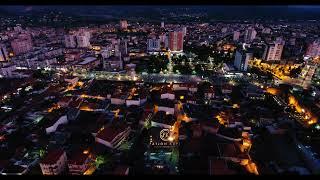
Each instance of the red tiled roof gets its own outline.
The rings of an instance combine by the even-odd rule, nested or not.
[[[188,95],[187,100],[190,101],[196,101],[196,99],[197,99],[195,95]]]
[[[82,102],[83,100],[80,98],[74,101],[71,101],[69,105],[69,107],[78,108]]]
[[[201,146],[201,142],[199,138],[191,138],[186,145],[186,148],[185,149],[189,152],[193,153],[197,153],[200,152]]]
[[[115,92],[117,93],[112,94],[111,98],[119,98],[123,99],[127,97],[126,96],[129,94],[122,92],[124,93]]]
[[[66,55],[78,55],[82,53],[78,52],[73,51],[71,52],[66,53]]]
[[[226,163],[225,160],[217,159],[213,159],[215,160],[210,160],[210,174],[213,175],[231,175],[236,173],[235,171],[231,170],[228,168]]]
[[[188,84],[186,83],[177,83],[173,85],[178,85],[180,87],[188,87]]]
[[[152,111],[153,111],[154,107],[154,105],[149,103],[146,103],[145,107],[145,111],[149,112]]]
[[[121,166],[116,167],[116,169],[114,171],[114,175],[126,175],[126,172],[129,167],[127,166],[119,165]]]
[[[64,97],[62,97],[59,102],[67,103],[68,102],[73,98],[69,96],[70,97],[66,96]]]
[[[208,88],[203,91],[206,93],[214,93],[214,89],[212,88]]]
[[[161,94],[165,94],[168,93],[173,94],[173,91],[171,85],[170,87],[166,86],[163,86],[161,90]]]
[[[226,84],[222,86],[222,89],[232,90],[232,86],[228,84]]]
[[[188,86],[190,88],[197,88],[197,84],[189,83]]]
[[[232,143],[228,143],[230,144],[224,144],[223,156],[228,157],[236,157],[238,155],[237,150],[234,144]]]
[[[220,126],[219,122],[217,122],[219,121],[215,119],[212,119],[208,120],[204,120],[200,122],[202,125],[208,126],[214,128],[219,128]]]
[[[41,159],[41,163],[46,164],[55,164],[62,155],[65,152],[61,149],[56,149],[58,150],[49,151],[45,158],[42,161]]]
[[[117,127],[110,125],[105,126],[103,130],[99,132],[98,133],[96,137],[106,141],[109,142],[111,142],[115,137],[126,129],[126,125],[124,124],[120,124],[122,125],[115,126]]]
[[[90,154],[83,154],[82,152],[78,152],[74,154],[73,154],[69,160],[68,158],[68,164],[80,165],[84,164],[87,159],[88,159],[89,155]]]

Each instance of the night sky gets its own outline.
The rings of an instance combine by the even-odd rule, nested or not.
[[[100,14],[118,15],[122,13],[122,15],[141,15],[152,14],[156,15],[159,11],[159,9],[166,9],[166,11],[170,11],[177,12],[177,8],[181,9],[182,7],[184,12],[197,13],[204,12],[211,16],[215,17],[224,18],[233,18],[237,17],[248,18],[283,18],[306,19],[315,19],[320,18],[320,6],[184,6],[122,6],[116,6],[111,6],[0,6],[0,12],[4,12],[10,14],[26,15],[29,13],[35,14],[36,13],[41,13],[51,11],[60,11],[67,14],[71,14],[75,15],[80,14],[89,14],[91,15]]]

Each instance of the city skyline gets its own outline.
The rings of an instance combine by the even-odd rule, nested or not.
[[[0,6],[0,175],[115,175],[119,176],[136,175],[315,175],[320,174],[320,20],[320,7],[300,6],[154,6],[55,6]]]
[[[239,18],[254,18],[261,18],[270,19],[274,18],[307,19],[315,19],[320,17],[320,6],[314,5],[313,6],[309,5],[260,5],[240,5],[236,6],[216,5],[203,6],[199,5],[195,6],[194,5],[190,5],[183,7],[179,5],[160,6],[150,5],[131,5],[127,6],[123,5],[99,6],[90,5],[89,7],[80,5],[76,6],[53,6],[4,6],[0,7],[3,12],[11,13],[13,15],[18,14],[39,13],[43,13],[48,11],[60,11],[67,14],[76,15],[104,15],[102,14],[120,15],[125,12],[127,13],[131,13],[130,15],[146,13],[144,14],[157,14],[161,9],[171,11],[177,9],[184,9],[191,12],[206,13],[213,18],[224,19],[224,18],[229,19],[233,18],[237,14]]]

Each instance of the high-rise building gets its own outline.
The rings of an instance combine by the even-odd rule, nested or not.
[[[90,46],[90,41],[89,37],[83,34],[84,35],[78,35],[76,36],[77,42],[77,47],[84,48],[86,48]]]
[[[173,32],[169,32],[169,49],[172,51],[183,51],[183,32],[181,31],[171,31]]]
[[[76,33],[87,37],[90,39],[91,38],[91,34],[89,30],[85,28],[80,28],[82,29],[78,29],[80,30]]]
[[[155,51],[159,51],[160,49],[160,40],[155,38],[151,39],[148,39],[147,42],[147,50],[151,52]]]
[[[76,36],[75,36],[71,34],[69,35],[65,35],[65,47],[70,48],[76,48],[77,46],[77,41]]]
[[[30,35],[22,34],[24,35],[19,35],[19,37],[18,38],[13,40],[12,42],[11,40],[11,46],[15,55],[23,54],[29,52],[31,49],[32,51],[32,42],[31,37]]]
[[[13,28],[15,32],[22,32],[23,28],[22,30],[21,24],[15,24],[17,25]]]
[[[237,50],[235,56],[234,65],[237,70],[242,71],[247,71],[248,63],[249,60],[253,58],[253,54],[248,52],[244,50]]]
[[[251,27],[249,28],[245,31],[245,34],[244,41],[248,43],[255,39],[256,37],[257,32],[256,31],[254,28]]]
[[[58,175],[65,171],[67,166],[67,159],[66,152],[60,149],[57,150],[49,151],[45,158],[41,160],[39,164],[43,175]]]
[[[3,44],[0,44],[0,62],[3,61],[8,61],[9,59],[8,54],[6,48]]]
[[[163,34],[159,35],[160,44],[161,48],[167,48],[168,46],[168,38],[166,34]]]
[[[320,56],[320,38],[316,40],[309,44],[305,55],[309,57],[315,57]]]
[[[187,32],[187,27],[182,27],[182,31],[184,36],[186,36]]]
[[[164,22],[162,20],[161,24],[161,28],[164,28],[165,26]]]
[[[90,38],[91,36],[89,31],[84,29],[80,29],[76,34],[77,43],[77,47],[83,48],[87,48],[90,47]]]
[[[238,41],[240,37],[240,32],[238,31],[234,31],[233,36],[233,41]]]
[[[82,48],[86,48],[90,47],[90,39],[91,35],[89,31],[84,29],[80,29],[80,30],[71,34],[65,35],[65,46],[68,48],[77,48],[75,47]]]
[[[289,41],[289,45],[294,46],[295,46],[296,42],[296,38],[290,38]]]
[[[272,60],[281,60],[282,53],[284,46],[285,42],[281,39],[276,39],[278,40],[271,44],[269,44],[267,45],[264,52],[263,57],[263,59],[267,61]]]
[[[222,33],[226,33],[228,29],[226,28],[228,27],[223,27],[221,30]]]
[[[120,29],[127,29],[128,25],[126,20],[120,20]]]
[[[126,55],[127,53],[128,55],[127,44],[127,40],[126,39],[122,39],[120,40],[119,38],[118,42],[119,46],[119,50],[122,56]]]
[[[262,33],[265,34],[270,34],[271,33],[271,29],[269,28],[263,28]]]

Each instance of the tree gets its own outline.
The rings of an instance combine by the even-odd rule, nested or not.
[[[44,149],[40,149],[39,152],[39,156],[40,158],[45,157],[43,156],[47,153],[46,152]]]
[[[173,164],[177,164],[179,161],[179,149],[178,148],[174,148],[172,151],[172,153],[170,157],[170,159]]]
[[[150,129],[151,127],[151,120],[150,119],[144,122],[144,126],[146,129]]]
[[[289,76],[293,78],[299,77],[297,76],[301,73],[302,69],[301,67],[297,67],[299,68],[295,68],[290,71],[290,75]]]
[[[113,164],[113,160],[111,154],[107,153],[105,154],[101,154],[96,157],[95,162],[96,167],[99,168],[99,167],[102,168],[106,166],[104,165],[107,165],[111,167]]]
[[[201,64],[196,64],[195,66],[195,70],[197,74],[202,74],[203,72]]]
[[[105,156],[101,155],[98,155],[95,160],[95,165],[98,169],[99,167],[99,166],[106,163],[106,159]]]

